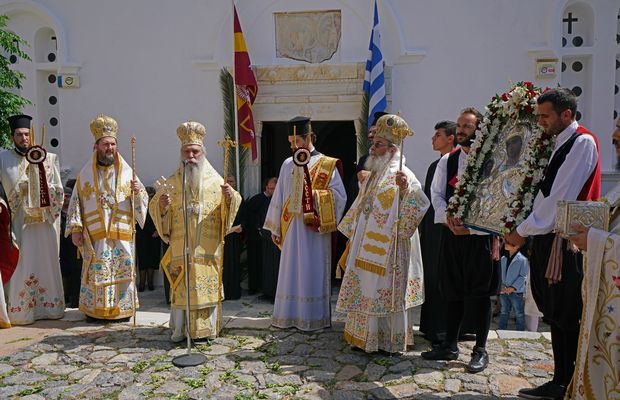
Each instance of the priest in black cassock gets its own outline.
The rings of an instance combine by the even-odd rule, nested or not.
[[[364,165],[368,157],[368,153],[367,153],[361,157],[360,157],[356,164],[356,173],[351,178],[347,186],[347,202],[345,208],[345,213],[350,207],[356,198],[359,192],[359,180],[358,176],[360,172],[364,170]],[[374,116],[373,122],[368,132],[368,143],[369,147],[372,144],[376,127],[377,122],[380,117],[388,114],[387,112],[379,111],[374,113],[373,118]]]
[[[263,273],[263,258],[262,253],[261,230],[264,223],[264,216],[261,211],[268,208],[269,201],[275,187],[276,178],[271,178],[263,182],[262,191],[249,199],[246,204],[246,223],[248,270],[248,290],[249,294],[254,294],[260,291],[262,287]],[[267,186],[271,187],[271,191],[268,190]]]
[[[265,189],[263,193],[266,199],[262,204],[259,213],[259,224],[261,235],[262,276],[262,291],[264,295],[274,299],[276,292],[279,272],[280,256],[280,249],[275,245],[271,239],[271,232],[263,228],[270,202],[277,183],[277,178],[273,177],[268,180]]]
[[[242,201],[229,234],[225,236],[224,254],[222,280],[224,291],[224,296],[225,300],[235,300],[241,298],[241,287],[240,285],[242,278],[240,258],[243,250],[242,235],[244,231],[246,216],[246,206],[245,201]],[[232,188],[236,189],[236,179],[232,176],[227,176],[226,181]]]

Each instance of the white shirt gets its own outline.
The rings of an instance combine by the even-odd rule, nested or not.
[[[560,166],[548,197],[544,197],[540,190],[536,195],[533,206],[533,211],[516,229],[517,233],[523,237],[550,233],[554,227],[558,200],[576,200],[584,185],[594,170],[598,161],[598,156],[594,138],[590,135],[583,134],[577,137],[563,164]],[[574,120],[567,128],[558,135],[552,155],[571,137],[578,127],[578,123]]]
[[[447,223],[446,211],[448,200],[445,193],[447,182],[447,167],[448,159],[451,153],[446,153],[438,162],[431,186],[431,200],[435,213],[434,223]],[[461,149],[458,160],[457,180],[458,178],[459,180],[465,168],[467,161],[467,154]],[[476,234],[485,235],[486,233],[470,229],[470,234]]]
[[[446,211],[448,200],[445,192],[447,184],[447,167],[448,159],[451,153],[447,153],[441,157],[436,167],[435,173],[431,185],[431,200],[435,213],[434,223],[447,223]],[[458,160],[458,164],[457,177],[460,177],[465,167],[467,158],[467,154],[461,149]]]

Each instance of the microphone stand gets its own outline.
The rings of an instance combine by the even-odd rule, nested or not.
[[[192,343],[190,333],[190,311],[189,268],[190,260],[188,224],[188,212],[186,190],[186,184],[187,160],[183,160],[182,187],[183,220],[184,222],[184,255],[183,259],[184,265],[184,273],[186,293],[185,327],[187,343],[187,353],[177,356],[172,359],[172,364],[180,368],[200,365],[206,362],[207,358],[205,355],[198,353],[191,354]]]

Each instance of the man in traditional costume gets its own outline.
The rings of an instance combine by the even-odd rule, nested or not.
[[[192,339],[207,338],[216,338],[220,331],[221,311],[221,302],[224,298],[222,279],[224,240],[223,236],[229,233],[242,200],[240,194],[232,189],[210,164],[206,158],[202,141],[206,131],[202,124],[192,121],[181,124],[177,129],[177,134],[181,142],[181,165],[168,179],[161,181],[157,192],[150,203],[149,212],[162,239],[169,247],[160,264],[170,282],[171,288],[171,304],[170,327],[172,331],[171,340],[177,342],[182,341],[186,336],[185,312],[187,305],[186,299],[184,238],[186,230],[184,219],[184,210],[187,214],[187,247],[189,251],[189,291],[190,325],[188,331]],[[183,203],[183,171],[186,167],[186,193],[187,211]]]
[[[294,327],[306,331],[317,330],[331,326],[330,294],[331,290],[331,232],[335,231],[344,209],[346,201],[346,193],[340,174],[337,169],[338,160],[319,153],[314,147],[314,138],[309,117],[297,117],[289,121],[289,141],[295,154],[284,161],[281,167],[277,185],[268,210],[264,227],[272,233],[272,239],[282,250],[272,323],[275,327],[284,328]]]
[[[425,300],[421,307],[420,322],[420,332],[423,332],[427,340],[434,344],[440,344],[445,337],[446,323],[444,316],[446,312],[446,303],[441,294],[439,287],[439,264],[441,237],[443,230],[442,224],[435,224],[434,218],[435,212],[431,204],[424,216],[419,228],[421,251],[424,268],[424,284]],[[434,125],[435,132],[432,138],[432,149],[440,153],[440,157],[429,165],[425,179],[424,192],[427,198],[431,199],[431,186],[435,173],[437,165],[441,157],[453,151],[455,146],[456,124],[452,121],[444,120]]]
[[[581,399],[590,400],[620,398],[620,392],[620,318],[620,273],[617,262],[620,258],[620,219],[617,218],[620,204],[620,183],[605,196],[605,200],[612,208],[611,232],[606,232],[599,229],[575,226],[576,234],[569,238],[579,249],[586,252],[582,290],[582,300],[584,305],[581,320],[575,371],[570,385],[567,391],[571,399]]]
[[[91,158],[84,166],[77,177],[67,215],[67,223],[65,235],[71,235],[73,243],[80,251],[83,258],[79,302],[79,309],[92,319],[115,320],[126,320],[133,315],[138,305],[135,283],[135,257],[132,231],[136,222],[143,227],[147,210],[148,196],[143,185],[135,176],[133,171],[117,150],[117,139],[118,125],[114,119],[105,115],[100,115],[90,122],[90,129],[95,141],[95,150]],[[135,201],[132,205],[132,190]]]
[[[538,123],[548,138],[555,138],[555,146],[534,200],[531,214],[504,238],[509,243],[521,246],[527,236],[532,236],[530,263],[530,278],[533,297],[550,326],[554,361],[554,375],[552,380],[536,388],[520,389],[519,396],[531,399],[562,398],[573,375],[576,355],[582,304],[580,293],[583,274],[583,259],[581,253],[572,251],[566,240],[553,233],[558,200],[598,200],[600,193],[600,165],[598,151],[598,141],[594,135],[575,121],[577,99],[568,88],[550,89],[538,97]]]
[[[399,170],[401,144],[403,139],[410,131],[405,120],[395,115],[384,115],[379,120],[365,168],[371,172],[364,180],[357,198],[337,228],[350,240],[343,256],[346,268],[337,303],[337,311],[347,313],[344,335],[346,342],[367,352],[382,350],[390,353],[407,351],[407,346],[413,344],[413,307],[422,304],[424,297],[422,258],[417,228],[430,203],[414,173],[405,166]]]
[[[447,323],[445,340],[440,345],[422,354],[423,358],[431,360],[456,360],[459,353],[457,342],[464,319],[466,302],[472,322],[475,324],[476,342],[466,370],[474,374],[483,370],[488,366],[488,354],[486,350],[486,343],[491,321],[491,295],[496,295],[499,284],[499,271],[497,263],[493,263],[491,237],[487,234],[466,228],[460,221],[447,215],[446,210],[449,199],[454,193],[454,188],[466,165],[469,152],[478,125],[482,119],[481,113],[472,106],[461,111],[456,123],[456,139],[461,148],[443,156],[438,162],[431,188],[431,199],[435,212],[435,223],[444,224],[441,241],[440,272],[440,289],[447,303],[446,319]]]
[[[57,156],[47,152],[40,146],[35,145],[31,130],[31,117],[26,115],[19,115],[9,118],[14,148],[0,152],[0,183],[5,189],[12,218],[11,222],[17,245],[20,250],[18,265],[13,275],[4,288],[7,299],[8,316],[12,325],[24,325],[33,323],[39,319],[58,319],[63,317],[65,306],[59,258],[60,214],[63,201],[63,192]]]

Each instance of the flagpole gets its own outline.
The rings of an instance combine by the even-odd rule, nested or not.
[[[234,0],[230,0],[233,6],[232,14],[233,24],[233,64],[232,68],[233,72],[232,75],[233,81],[234,101],[234,105],[235,137],[234,139],[235,143],[239,144],[239,128],[238,119],[237,96],[237,92],[235,78],[235,36],[234,19],[235,7]],[[243,190],[241,186],[240,177],[240,160],[239,145],[235,146],[236,183],[236,187],[237,191],[243,195]],[[226,180],[226,177],[223,178]]]

